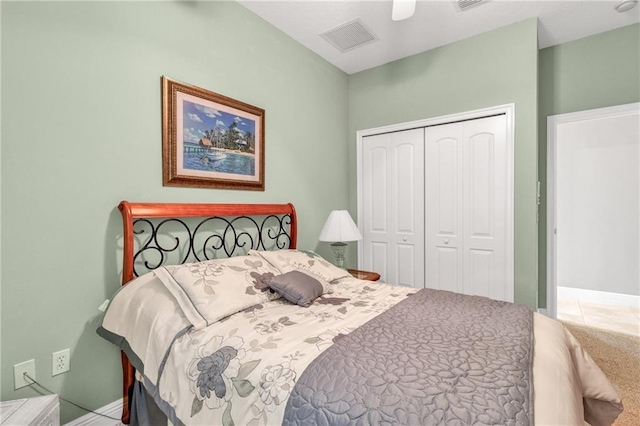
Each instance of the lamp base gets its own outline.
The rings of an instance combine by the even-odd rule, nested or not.
[[[347,244],[345,243],[340,242],[336,242],[331,244],[331,247],[334,252],[335,260],[335,265],[340,268],[345,269],[344,264],[345,256],[345,252]]]

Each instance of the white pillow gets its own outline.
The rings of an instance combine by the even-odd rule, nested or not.
[[[280,272],[267,262],[254,256],[239,256],[226,259],[213,260],[196,263],[162,267],[155,270],[155,274],[172,294],[191,323],[196,329],[200,329],[254,305],[282,297],[269,288],[269,281]]]
[[[348,271],[335,266],[327,261],[317,254],[311,251],[293,250],[259,251],[251,250],[248,255],[262,258],[268,262],[282,273],[285,273],[294,270],[309,272],[329,282],[342,278],[351,276]]]

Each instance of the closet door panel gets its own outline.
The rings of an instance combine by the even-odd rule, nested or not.
[[[367,260],[367,254],[365,254],[365,264],[368,265],[377,265],[377,269],[375,271],[379,273],[383,279],[388,276],[388,246],[386,242],[372,242],[367,246],[369,247],[368,254],[368,263]],[[373,270],[375,269],[368,269],[364,268],[367,270]],[[368,251],[365,249],[365,253]]]
[[[471,265],[470,268],[472,272],[468,279],[471,291],[467,291],[468,294],[484,295],[487,296],[492,295],[496,292],[491,288],[495,285],[494,276],[494,266],[493,262],[494,258],[494,251],[490,250],[468,250],[468,259],[464,259]]]
[[[460,293],[463,291],[460,276],[460,265],[458,260],[460,256],[458,248],[436,247],[437,263],[428,267],[432,272],[432,282],[437,283],[437,287],[430,287]]]
[[[493,135],[485,133],[475,135],[469,139],[468,152],[469,157],[468,166],[469,213],[470,217],[469,226],[469,235],[473,237],[492,237],[494,221],[492,220],[493,212],[494,197],[493,174],[495,170],[493,162],[494,158],[494,151],[495,143]]]
[[[416,172],[414,163],[417,147],[412,143],[401,143],[395,147],[394,162],[395,160],[394,168],[396,175],[394,181],[394,214],[397,219],[396,224],[396,233],[402,233],[411,235],[415,235],[415,229],[417,224],[415,220],[416,212],[416,191],[422,187],[420,183],[416,181]]]
[[[462,127],[446,125],[427,128],[425,137],[426,149],[425,155],[426,197],[425,203],[426,215],[426,287],[461,292],[462,288],[462,275],[460,270],[462,263],[462,219],[461,215],[462,197],[462,172],[461,168],[462,140]]]
[[[458,233],[458,223],[459,195],[457,189],[459,181],[458,152],[461,141],[454,138],[444,138],[436,142],[435,149],[436,150],[434,168],[436,183],[435,199],[437,203],[437,213],[436,230],[438,235],[447,235],[456,236]]]
[[[365,269],[371,265],[376,265],[377,271],[383,279],[388,276],[389,266],[394,260],[389,258],[390,253],[388,249],[389,243],[388,236],[392,228],[389,212],[389,176],[393,171],[389,170],[390,162],[389,158],[393,150],[376,137],[366,138],[365,145],[368,149],[363,151],[363,171],[364,179],[363,183],[364,199],[364,231],[363,236]]]
[[[371,232],[387,233],[388,229],[388,217],[386,208],[373,208],[377,206],[385,206],[388,204],[387,189],[387,178],[388,148],[383,146],[379,146],[372,149],[365,165],[365,170],[370,177],[370,181],[365,186],[365,190],[368,195],[369,203],[367,210],[371,215]]]
[[[463,229],[464,263],[463,269],[464,281],[464,293],[489,297],[494,299],[512,301],[507,286],[514,284],[506,282],[506,238],[507,196],[506,192],[507,170],[506,121],[505,115],[464,122],[463,179],[465,212]]]
[[[506,134],[506,116],[498,116],[428,127],[425,135],[426,194],[425,204],[426,214],[426,287],[489,297],[500,300],[513,301],[513,282],[507,282],[507,251],[513,248],[507,246],[506,234],[508,225],[508,154]]]
[[[397,276],[395,280],[397,284],[412,286],[416,283],[416,268],[422,269],[422,266],[416,264],[416,259],[415,248],[413,244],[396,244],[396,257],[398,260]]]
[[[420,287],[424,287],[424,267],[422,262],[424,253],[424,129],[415,129],[406,131],[365,137],[362,142],[363,204],[363,255],[364,264],[360,268],[380,273],[382,280],[396,284],[402,284]]]

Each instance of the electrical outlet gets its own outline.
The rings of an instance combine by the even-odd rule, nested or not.
[[[14,365],[14,389],[16,390],[21,388],[27,386],[32,383],[30,380],[23,376],[26,372],[32,379],[36,380],[35,367],[35,361],[36,360],[33,359]]]
[[[52,377],[69,371],[70,369],[70,349],[66,349],[52,353]]]

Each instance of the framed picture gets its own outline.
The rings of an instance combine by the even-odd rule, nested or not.
[[[163,165],[163,185],[192,187],[234,189],[264,191],[265,161],[264,142],[265,110],[198,87],[177,82],[162,76]]]

